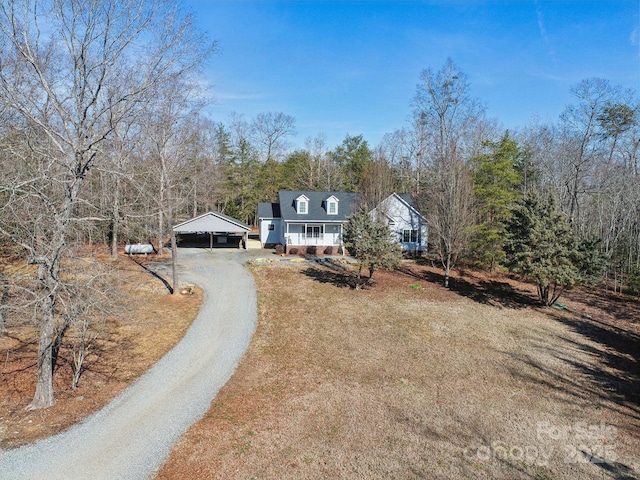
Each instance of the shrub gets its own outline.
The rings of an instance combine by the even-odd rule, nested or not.
[[[276,254],[281,255],[285,254],[284,253],[284,247],[282,244],[278,244],[275,246],[275,250]]]
[[[324,254],[327,255],[332,255],[333,253],[333,247],[331,246],[327,246],[324,251]]]
[[[315,246],[308,246],[306,249],[306,254],[309,255],[316,255],[317,253],[317,247]]]
[[[297,255],[298,253],[298,248],[294,248],[296,247],[289,249],[289,252],[288,253],[293,255]]]

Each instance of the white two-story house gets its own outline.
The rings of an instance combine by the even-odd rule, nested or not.
[[[337,253],[342,245],[342,237],[344,224],[356,207],[359,194],[347,192],[282,191],[278,195],[278,201],[274,203],[259,203],[258,208],[258,217],[260,240],[263,247],[268,248],[281,244],[285,246],[288,253],[305,253],[309,247],[315,247],[317,253]],[[427,249],[428,232],[425,219],[412,205],[408,196],[393,193],[371,211],[372,215],[387,223],[404,250],[423,251]]]

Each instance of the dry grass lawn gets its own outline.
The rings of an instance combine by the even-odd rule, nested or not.
[[[640,424],[638,352],[640,346],[639,303],[611,295],[608,299],[583,289],[563,299],[569,310],[539,309],[533,305],[533,291],[525,284],[471,274],[455,278],[451,291],[440,287],[438,270],[410,263],[400,273],[379,272],[376,287],[357,291],[347,287],[349,272],[308,264],[252,267],[259,293],[259,323],[254,338],[236,373],[219,394],[205,418],[190,429],[159,473],[159,479],[257,479],[384,478],[623,479],[640,478]]]
[[[54,375],[56,404],[47,410],[25,411],[35,392],[37,335],[32,325],[12,326],[0,334],[0,353],[2,361],[0,368],[0,449],[18,446],[62,431],[104,406],[166,353],[181,339],[197,315],[202,299],[202,290],[196,289],[193,295],[170,295],[161,280],[142,267],[154,269],[154,262],[168,262],[167,258],[154,257],[137,257],[139,264],[123,256],[117,264],[118,305],[114,305],[114,315],[107,320],[97,342],[90,351],[85,363],[86,371],[82,374],[77,390],[71,388],[72,374],[70,352],[66,348],[61,349]]]

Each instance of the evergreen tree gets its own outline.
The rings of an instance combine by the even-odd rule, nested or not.
[[[371,282],[375,271],[381,268],[392,269],[400,265],[402,258],[401,246],[395,241],[391,232],[386,224],[373,218],[364,208],[350,216],[345,226],[343,237],[344,244],[351,254],[361,262],[358,272],[358,280],[360,280],[363,267],[369,271],[369,282]]]
[[[504,248],[506,255],[504,263],[511,271],[520,275],[525,279],[536,283],[540,300],[543,305],[548,306],[556,302],[565,289],[580,283],[583,279],[579,267],[582,256],[579,251],[579,241],[573,232],[566,216],[557,210],[555,203],[551,198],[546,203],[532,196],[521,201],[513,210],[512,217],[506,221],[507,237]]]
[[[340,166],[344,177],[343,182],[343,188],[348,191],[359,191],[362,178],[365,168],[373,159],[373,154],[369,147],[367,142],[362,135],[354,136],[347,135],[341,145],[337,146],[332,153],[333,160]]]
[[[282,182],[281,189],[292,190],[312,190],[316,189],[318,179],[316,175],[317,168],[309,151],[303,150],[298,150],[289,154],[282,164]]]
[[[517,143],[509,137],[507,131],[499,142],[485,142],[488,153],[472,158],[473,170],[474,192],[477,200],[480,219],[479,224],[475,227],[473,244],[479,264],[487,266],[493,271],[496,265],[504,259],[503,241],[505,227],[504,223],[511,214],[511,209],[519,195],[516,189],[521,181],[521,176],[516,168],[520,154]]]
[[[602,240],[594,238],[582,238],[578,244],[578,250],[577,265],[581,273],[581,279],[583,283],[592,284],[602,280],[605,271],[607,266],[607,257],[602,248]]]
[[[524,145],[524,147],[519,147],[519,154],[516,159],[516,164],[514,168],[519,175],[520,179],[520,183],[517,187],[520,195],[525,197],[532,191],[534,192],[539,190],[539,186],[542,176],[541,168],[537,161],[530,145]]]
[[[223,187],[226,192],[226,197],[222,212],[249,224],[253,223],[260,193],[256,188],[257,179],[260,173],[261,165],[257,159],[255,151],[246,139],[242,138],[232,148],[230,156],[223,163],[222,168],[225,178]]]

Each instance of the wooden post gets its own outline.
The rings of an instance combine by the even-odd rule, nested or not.
[[[209,232],[210,234],[210,252],[214,251],[213,250],[213,232]]]
[[[178,284],[177,261],[177,245],[175,233],[172,229],[171,238],[171,247],[172,259],[173,289],[171,293],[174,294],[178,291],[179,286]]]

